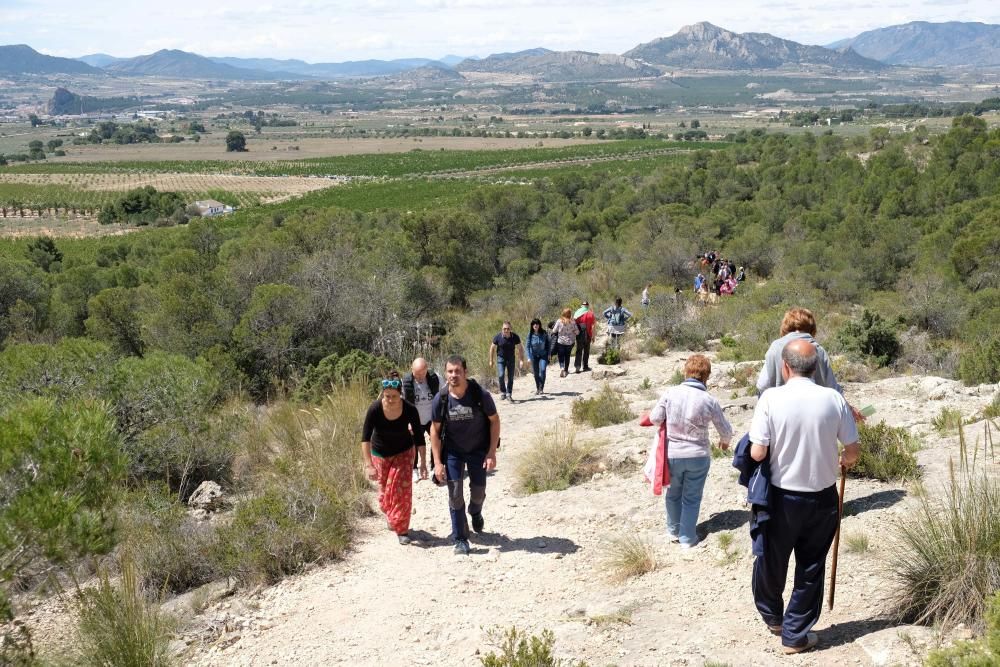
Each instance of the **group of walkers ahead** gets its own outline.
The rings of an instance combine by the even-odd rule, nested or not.
[[[515,370],[524,368],[526,348],[536,386],[535,395],[544,394],[548,366],[553,356],[557,358],[560,370],[560,379],[568,376],[571,359],[576,373],[592,371],[589,364],[596,319],[588,301],[584,301],[574,313],[569,307],[562,311],[559,318],[545,327],[539,318],[532,319],[525,342],[514,330],[510,321],[503,322],[501,330],[492,340],[488,354],[490,367],[497,369],[501,400],[513,400]],[[617,297],[614,305],[602,312],[608,327],[608,346],[617,348],[625,331],[626,324],[633,314],[622,306],[622,299]]]
[[[694,290],[701,301],[705,301],[709,295],[713,294],[717,297],[721,295],[733,295],[739,284],[745,280],[746,274],[743,266],[737,267],[733,261],[723,257],[716,251],[710,251],[696,256],[698,267],[698,273],[694,280]],[[707,279],[706,274],[712,278]]]
[[[860,453],[857,423],[865,418],[845,400],[832,372],[826,352],[815,339],[816,321],[808,309],[792,308],[784,315],[779,338],[771,344],[756,385],[760,393],[749,430],[736,447],[733,464],[740,470],[740,483],[748,487],[748,501],[751,505],[751,535],[755,560],[751,585],[755,607],[772,635],[780,636],[784,652],[790,654],[812,649],[819,639],[811,630],[820,617],[826,559],[840,520],[836,476],[855,464]],[[706,391],[712,363],[703,355],[693,355],[686,360],[683,383],[667,390],[650,411],[647,423],[662,425],[645,471],[655,490],[665,486],[666,531],[671,540],[690,550],[699,544],[696,524],[711,460],[708,425],[715,425],[721,449],[728,449],[733,433],[718,401]],[[791,553],[796,557],[793,589],[786,605],[782,600]]]

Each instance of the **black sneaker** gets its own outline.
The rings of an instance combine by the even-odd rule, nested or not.
[[[470,546],[468,541],[460,539],[455,541],[454,552],[455,554],[464,555],[469,555],[470,551]]]
[[[484,528],[484,518],[481,512],[476,514],[471,514],[471,523],[473,530],[477,533],[482,533]]]

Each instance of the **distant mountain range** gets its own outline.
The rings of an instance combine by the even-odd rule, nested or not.
[[[103,68],[106,72],[127,76],[151,76],[206,79],[239,80],[266,80],[303,78],[299,75],[280,71],[265,71],[257,69],[235,67],[199,55],[178,50],[168,50],[164,49],[151,54],[128,59],[116,60]]]
[[[1000,66],[1000,26],[973,22],[952,22],[942,23],[913,22],[864,32],[855,37],[830,44],[830,48],[851,48],[861,55],[894,65],[925,66]]]
[[[533,49],[515,53],[496,54],[480,60],[465,60],[454,67],[460,72],[507,73],[535,76],[546,81],[594,80],[658,76],[661,72],[657,69],[622,56],[613,54],[600,54],[578,51],[555,52],[544,49]]]
[[[673,36],[654,40],[627,51],[623,56],[650,64],[673,68],[738,70],[755,69],[774,69],[789,65],[800,66],[827,66],[838,69],[876,71],[887,67],[882,63],[862,56],[849,49],[839,51],[818,46],[809,46],[778,38],[766,33],[735,33],[706,22],[684,27]]]
[[[27,45],[8,45],[0,47],[0,74],[7,74],[11,75],[20,74],[100,74],[101,70],[74,59],[53,57],[39,53]]]
[[[937,66],[1000,66],[1000,25],[961,22],[939,23],[917,22],[870,31],[825,47],[805,45],[764,33],[737,33],[703,22],[681,28],[676,34],[641,44],[623,54],[600,54],[581,51],[553,51],[541,48],[492,55],[482,59],[449,55],[437,60],[423,58],[317,63],[294,60],[206,57],[178,50],[164,50],[126,60],[98,52],[74,60],[43,55],[24,45],[0,46],[0,74],[99,74],[229,80],[324,79],[394,76],[420,69],[412,80],[459,81],[462,74],[520,74],[542,81],[581,81],[654,77],[677,69],[764,70],[794,67],[827,67],[833,70],[877,71],[891,65]],[[445,75],[441,68],[450,68],[459,76]]]

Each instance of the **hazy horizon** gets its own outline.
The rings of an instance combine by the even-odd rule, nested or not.
[[[621,53],[643,42],[672,35],[683,26],[704,20],[736,32],[764,32],[802,43],[825,45],[872,29],[915,21],[1000,23],[1000,7],[985,0],[922,0],[884,4],[851,0],[832,8],[782,0],[742,3],[725,0],[706,8],[704,3],[682,0],[665,9],[651,0],[555,0],[539,8],[530,0],[510,0],[502,5],[484,0],[415,0],[403,4],[382,0],[293,0],[246,7],[232,0],[219,0],[211,4],[189,0],[176,0],[168,5],[128,6],[108,0],[91,0],[85,14],[78,13],[79,3],[62,0],[0,0],[0,44],[26,44],[48,55],[75,57],[100,53],[130,58],[164,49],[178,49],[212,57],[296,59],[313,63],[376,59],[466,57],[536,48]]]

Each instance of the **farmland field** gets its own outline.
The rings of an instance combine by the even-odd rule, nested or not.
[[[636,155],[672,148],[692,149],[717,147],[722,144],[705,142],[692,143],[650,140],[592,142],[560,148],[524,148],[505,150],[482,150],[478,151],[448,150],[433,151],[415,150],[406,153],[350,155],[298,160],[240,161],[212,161],[208,160],[132,162],[68,162],[34,163],[7,167],[1,173],[32,174],[81,174],[139,172],[167,172],[213,174],[232,174],[250,176],[354,176],[395,177],[455,171],[467,171],[564,160]]]

